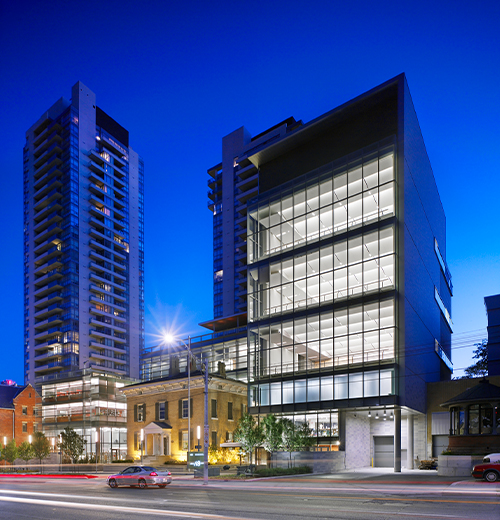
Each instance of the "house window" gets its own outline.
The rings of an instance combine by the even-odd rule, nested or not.
[[[27,422],[23,422],[22,425],[22,431],[23,433],[27,433],[28,429],[27,426]]]
[[[182,402],[182,418],[188,418],[189,416],[189,412],[188,399],[183,399]],[[186,444],[187,442],[187,432],[186,434]]]
[[[233,404],[232,402],[228,402],[228,420],[232,421],[233,419]]]
[[[38,430],[38,425],[37,423],[33,423],[33,433],[36,433]]]
[[[188,433],[187,431],[183,431],[182,434],[182,448],[181,446],[182,451],[187,451],[188,449]]]
[[[233,442],[233,432],[231,431],[227,431],[226,434],[226,442]]]
[[[158,402],[157,405],[157,420],[164,420],[168,418],[167,410],[166,406],[166,402]]]
[[[212,441],[211,443],[213,447],[217,447],[217,431],[212,431]],[[212,402],[214,401],[213,399]]]
[[[22,406],[22,413],[23,415],[27,415],[28,413],[28,407],[26,406]]]
[[[136,422],[144,422],[145,420],[145,404],[140,404],[136,405]]]
[[[217,414],[217,401],[216,399],[212,399],[211,402],[211,418],[213,419],[218,417]]]

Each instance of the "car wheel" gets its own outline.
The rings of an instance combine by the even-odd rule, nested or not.
[[[110,479],[108,483],[109,487],[112,488],[116,488],[118,487],[117,483],[115,479]]]
[[[141,478],[138,483],[139,487],[139,488],[144,489],[147,487],[147,484],[145,480]]]
[[[166,484],[159,484],[158,487],[161,488],[166,488]]]
[[[495,482],[499,480],[499,475],[494,471],[486,471],[483,476],[486,481],[491,482]]]

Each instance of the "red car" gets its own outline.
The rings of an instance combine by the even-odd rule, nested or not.
[[[488,462],[480,464],[473,466],[472,477],[479,479],[483,479],[489,482],[495,482],[500,481],[500,463]]]

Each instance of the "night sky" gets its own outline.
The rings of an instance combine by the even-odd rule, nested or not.
[[[0,221],[2,284],[0,307],[2,326],[0,381],[7,378],[23,383],[23,241],[22,152],[26,130],[60,97],[70,98],[72,85],[80,80],[96,93],[98,106],[129,130],[131,146],[145,161],[145,188],[146,344],[154,345],[165,328],[183,337],[204,333],[197,323],[212,319],[212,217],[207,208],[207,169],[221,161],[221,138],[244,124],[253,136],[291,116],[306,122],[405,71],[447,219],[446,255],[454,283],[452,315],[454,323],[453,358],[456,375],[471,362],[472,345],[487,336],[484,296],[500,293],[499,187],[500,55],[500,2],[496,1],[308,1],[221,1],[217,2],[123,1],[0,0],[0,78],[1,120]]]

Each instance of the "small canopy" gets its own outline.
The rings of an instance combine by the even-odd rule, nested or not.
[[[144,432],[150,434],[158,433],[162,433],[165,430],[171,430],[172,428],[173,427],[168,424],[169,423],[163,422],[154,421],[150,423],[144,428]]]
[[[241,443],[239,442],[225,442],[220,444],[220,447],[231,448],[236,448],[241,447]]]
[[[457,396],[440,405],[443,407],[448,407],[461,404],[485,403],[495,401],[500,401],[500,387],[489,383],[488,379],[483,379],[478,382],[478,384],[468,389]]]

